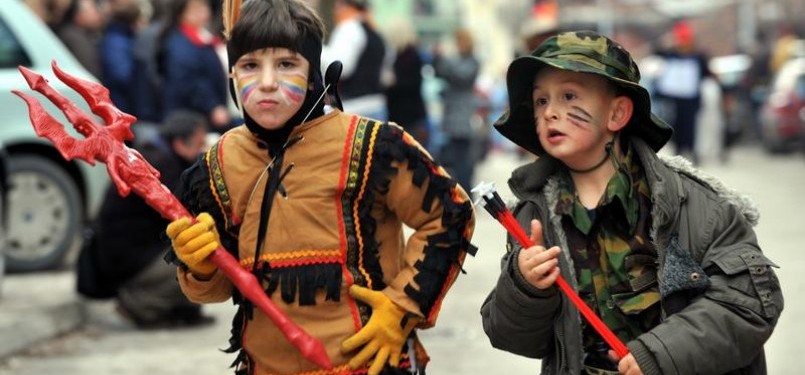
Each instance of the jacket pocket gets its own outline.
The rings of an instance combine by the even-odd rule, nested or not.
[[[782,309],[783,302],[778,280],[771,267],[780,268],[776,264],[767,258],[758,250],[751,248],[745,249],[734,249],[713,260],[714,264],[722,275],[713,274],[713,286],[708,294],[710,298],[718,301],[735,304],[745,307],[766,318],[776,317]]]

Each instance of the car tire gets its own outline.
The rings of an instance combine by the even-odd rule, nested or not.
[[[58,267],[73,245],[77,235],[82,232],[84,212],[78,188],[66,171],[53,161],[44,157],[33,155],[10,155],[8,177],[8,221],[7,244],[5,257],[7,272],[26,272],[52,269]]]

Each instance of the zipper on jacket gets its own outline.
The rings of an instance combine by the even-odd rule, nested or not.
[[[556,328],[555,327],[556,343],[556,350],[558,351],[557,360],[555,371],[556,374],[561,374],[565,368],[566,358],[566,353],[564,345],[564,333],[562,329],[562,324],[558,322],[555,322]]]

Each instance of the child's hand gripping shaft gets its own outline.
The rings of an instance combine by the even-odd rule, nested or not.
[[[171,240],[172,245],[178,258],[184,263],[193,274],[202,279],[208,280],[218,267],[209,259],[210,255],[221,245],[214,221],[208,213],[203,213],[198,215],[194,223],[190,217],[183,217],[170,223],[166,231]]]
[[[177,219],[170,223],[166,231],[171,240],[175,251],[180,260],[186,264],[192,273],[202,279],[208,279],[218,270],[222,271],[238,288],[242,294],[269,317],[305,358],[323,368],[330,369],[332,365],[321,342],[310,336],[286,317],[265,294],[253,274],[243,270],[238,262],[224,249],[220,245],[219,237],[214,220],[208,213],[203,213],[192,219],[188,216]]]
[[[350,352],[363,346],[359,352],[349,361],[349,365],[353,370],[358,369],[374,357],[368,372],[369,375],[378,375],[387,362],[392,366],[396,367],[399,363],[403,345],[410,333],[419,321],[419,317],[409,315],[406,321],[407,311],[398,306],[383,293],[355,285],[348,290],[353,298],[366,303],[372,307],[372,314],[366,325],[362,329],[342,343],[342,352]]]
[[[523,248],[518,255],[518,267],[524,279],[529,283],[539,289],[546,289],[553,286],[559,274],[558,261],[557,257],[561,251],[559,247],[555,246],[547,250],[542,244],[542,229],[539,220],[532,220],[531,225],[531,243],[538,244],[528,248]]]
[[[619,358],[625,357],[629,352],[628,348],[622,342],[603,322],[576,293],[574,290],[557,271],[552,271],[556,273],[556,283],[562,292],[570,299],[573,304],[585,318],[595,329],[615,352]],[[504,224],[509,232],[516,238],[523,248],[531,248],[534,244],[514,218],[510,211],[506,211],[511,219],[506,221],[514,225],[508,225]]]

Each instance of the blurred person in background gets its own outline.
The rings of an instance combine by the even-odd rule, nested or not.
[[[200,305],[190,303],[181,291],[176,279],[175,267],[165,262],[163,257],[168,249],[163,233],[168,221],[163,218],[140,197],[134,194],[124,197],[120,196],[115,186],[110,186],[94,227],[96,232],[90,247],[84,247],[79,259],[78,278],[79,292],[92,297],[116,297],[118,312],[134,323],[136,327],[144,329],[205,325],[212,322],[212,318],[202,315]],[[204,148],[207,125],[205,117],[194,112],[179,110],[167,117],[156,136],[146,140],[139,150],[145,159],[159,172],[162,184],[172,191],[176,191],[182,171],[189,167]],[[88,274],[94,275],[94,281],[89,281]]]
[[[24,2],[44,23],[49,25],[50,13],[47,5],[45,0],[24,0]],[[47,2],[53,2],[53,0],[47,0]]]
[[[208,0],[168,0],[166,11],[166,21],[159,39],[159,49],[158,61],[163,73],[163,115],[167,117],[173,110],[184,109],[205,113],[213,131],[222,133],[229,129],[232,121],[227,105],[228,90],[226,72],[217,50],[222,44],[221,39],[207,29],[211,20],[211,8]]]
[[[717,80],[713,77],[708,76],[703,79],[700,87],[701,107],[697,114],[695,121],[697,125],[695,129],[697,133],[695,137],[696,141],[694,146],[695,154],[700,162],[705,162],[715,160],[724,163],[728,160],[728,132],[725,114],[725,105],[723,91],[722,87]]]
[[[527,55],[539,46],[543,41],[556,34],[559,30],[559,22],[557,17],[543,16],[535,16],[526,21],[521,28],[520,35],[522,41],[522,45],[524,49],[520,54],[523,55]]]
[[[131,128],[136,131],[140,128],[157,126],[163,118],[163,72],[158,60],[159,52],[159,40],[161,31],[165,28],[166,20],[165,6],[168,0],[152,0],[154,12],[148,25],[136,35],[133,47],[134,69],[134,81],[132,87],[133,110],[131,114],[138,118],[138,126]]]
[[[701,86],[705,77],[713,76],[708,69],[707,57],[696,49],[693,29],[687,21],[678,21],[672,28],[673,45],[671,49],[658,52],[663,61],[654,86],[657,101],[661,108],[660,112],[674,129],[672,141],[676,148],[676,153],[690,159],[694,164],[700,161],[695,151],[697,118],[701,105]]]
[[[399,124],[419,142],[427,148],[430,137],[427,112],[422,93],[422,74],[423,62],[418,49],[418,39],[413,25],[405,19],[398,18],[390,22],[385,32],[386,39],[391,48],[391,57],[392,65],[388,77],[389,81],[385,92],[388,115],[388,120]]]
[[[132,94],[131,87],[134,81],[134,69],[133,48],[135,36],[143,22],[143,12],[140,3],[136,0],[109,0],[110,20],[105,29],[100,44],[101,82],[109,90],[112,101],[121,111],[132,114]]]
[[[68,4],[63,0],[24,0],[24,2],[55,34],[62,21]]]
[[[335,0],[333,11],[335,26],[322,53],[322,71],[334,61],[339,61],[344,65],[338,85],[338,92],[343,101],[343,110],[376,119],[383,120],[387,119],[385,98],[381,84],[381,74],[386,54],[385,42],[372,23],[369,18],[369,0]]]
[[[444,107],[441,128],[445,141],[439,153],[439,159],[452,176],[454,176],[465,190],[471,190],[478,146],[477,142],[478,133],[470,121],[476,109],[477,103],[474,87],[480,68],[480,64],[474,54],[474,43],[473,38],[469,30],[461,28],[456,30],[454,35],[457,54],[453,56],[444,56],[438,47],[434,52],[434,59],[433,63],[435,75],[445,81],[445,88],[441,94]]]
[[[82,65],[96,78],[101,78],[102,72],[98,52],[101,35],[105,22],[104,18],[95,0],[70,0],[62,20],[55,33]]]

